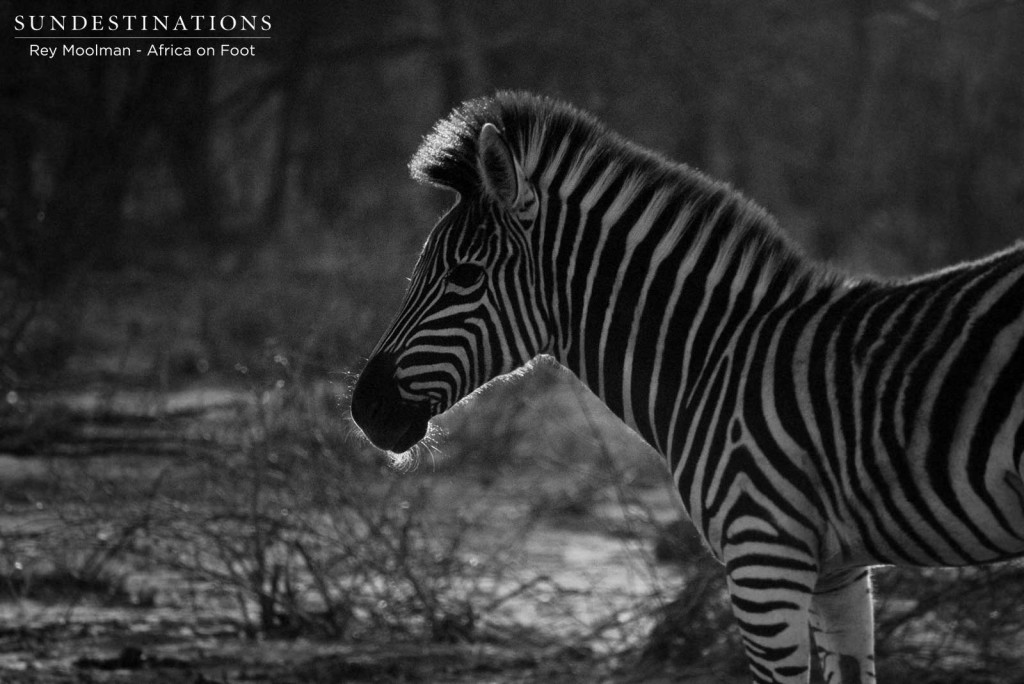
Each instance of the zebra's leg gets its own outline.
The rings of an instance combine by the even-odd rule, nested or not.
[[[809,609],[817,572],[810,566],[798,561],[788,565],[766,565],[758,561],[764,559],[750,556],[727,560],[728,587],[731,597],[733,612],[740,629],[754,682],[780,684],[804,684],[810,679],[810,661]]]
[[[875,681],[873,619],[873,609],[870,584],[870,572],[868,568],[854,568],[820,577],[812,598],[810,619],[817,652],[823,667],[826,684],[861,684]]]

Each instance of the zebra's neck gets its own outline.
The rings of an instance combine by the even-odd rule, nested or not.
[[[557,201],[549,201],[541,252],[553,260],[542,270],[554,275],[549,287],[555,294],[550,314],[555,330],[553,351],[557,359],[593,390],[619,416],[665,455],[671,455],[674,434],[696,411],[691,402],[705,395],[708,383],[721,382],[723,364],[729,364],[729,347],[740,333],[779,307],[792,306],[824,288],[834,287],[835,279],[802,257],[782,238],[769,215],[727,186],[700,178],[689,187],[670,182],[652,183],[634,175],[616,174],[612,165],[608,171],[593,170],[576,180],[586,193],[564,186]]]

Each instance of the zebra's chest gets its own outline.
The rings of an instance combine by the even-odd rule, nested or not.
[[[806,460],[796,447],[775,435],[777,419],[771,411],[762,410],[754,417],[745,412],[742,400],[729,405],[719,402],[712,416],[694,416],[692,434],[686,441],[691,450],[680,459],[674,473],[679,494],[696,527],[703,532],[713,554],[720,560],[727,560],[727,547],[756,538],[770,545],[784,538],[796,540],[814,556],[833,559],[845,563],[860,556],[860,547],[853,535],[841,526],[828,526],[823,516],[822,495],[814,474],[808,472]]]
[[[843,467],[831,468],[823,454],[809,449],[789,432],[774,401],[751,401],[750,396],[770,398],[773,393],[748,384],[751,376],[746,372],[735,386],[736,391],[721,393],[714,402],[708,400],[688,417],[687,453],[682,454],[674,471],[678,491],[695,525],[703,532],[712,552],[720,561],[727,558],[727,547],[756,536],[769,546],[787,540],[804,548],[827,572],[876,562],[851,516],[842,489]]]

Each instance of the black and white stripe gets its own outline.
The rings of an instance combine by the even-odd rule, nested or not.
[[[549,354],[579,376],[618,415],[668,459],[684,504],[715,555],[725,564],[733,605],[756,681],[806,682],[812,629],[830,681],[873,681],[872,624],[868,567],[873,564],[960,565],[1005,559],[1024,553],[1024,391],[1024,249],[1018,248],[916,279],[896,282],[846,278],[797,254],[765,212],[728,186],[628,143],[585,114],[563,104],[518,92],[466,103],[437,125],[410,164],[416,179],[454,190],[460,199],[429,235],[401,312],[374,352],[353,394],[353,417],[375,443],[389,450],[405,450],[423,436],[427,420],[493,377],[515,369],[538,354]]]

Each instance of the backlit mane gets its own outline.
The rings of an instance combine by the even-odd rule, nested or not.
[[[590,150],[586,164],[609,157],[613,158],[624,167],[655,180],[671,173],[675,182],[683,181],[691,190],[707,191],[718,185],[692,168],[677,164],[632,143],[609,129],[593,116],[566,103],[524,92],[500,91],[492,97],[484,97],[466,102],[437,124],[432,132],[426,137],[410,163],[411,176],[418,181],[449,188],[461,193],[479,192],[482,187],[476,162],[477,140],[484,123],[494,123],[521,157],[527,175],[535,179],[540,166],[550,162],[561,146],[568,141],[568,150]]]
[[[596,164],[615,165],[619,173],[635,179],[647,187],[656,187],[666,205],[681,206],[707,202],[731,209],[735,216],[730,235],[723,237],[730,251],[760,263],[771,262],[768,273],[791,275],[800,270],[816,280],[832,280],[836,274],[807,261],[778,228],[774,218],[727,183],[714,180],[693,168],[636,145],[608,128],[593,116],[564,102],[523,92],[500,91],[492,97],[479,98],[465,103],[439,122],[423,142],[409,164],[411,174],[417,181],[454,190],[464,196],[474,196],[483,191],[477,160],[477,142],[481,128],[488,122],[496,125],[519,157],[526,175],[543,190],[553,166],[563,166],[568,155],[569,165],[562,178],[579,180]],[[562,192],[570,181],[563,181]]]

